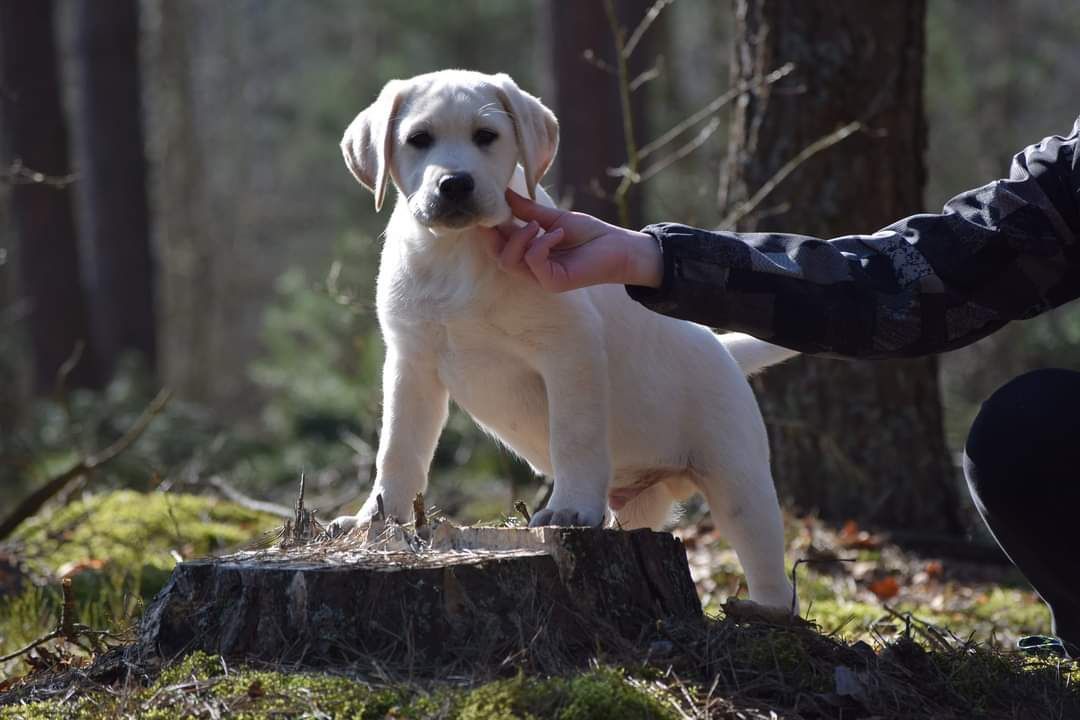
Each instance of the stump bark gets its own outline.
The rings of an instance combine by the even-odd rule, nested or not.
[[[139,653],[166,658],[194,649],[261,660],[322,664],[367,660],[406,666],[415,672],[455,662],[496,664],[523,652],[551,667],[595,652],[598,642],[639,642],[662,620],[698,620],[702,614],[681,541],[666,533],[585,528],[460,528],[440,522],[418,535],[398,524],[384,529],[378,541],[361,543],[347,537],[294,547],[243,552],[223,557],[181,563],[146,612],[140,632]]]

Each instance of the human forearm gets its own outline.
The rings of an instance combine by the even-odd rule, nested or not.
[[[958,195],[941,214],[908,217],[873,235],[848,236],[827,241],[794,235],[713,233],[677,225],[649,226],[663,250],[663,282],[658,289],[630,287],[630,295],[656,311],[718,327],[744,331],[803,351],[855,356],[909,356],[953,349],[979,339],[1012,319],[1030,317],[1080,295],[1080,212],[1077,207],[1080,178],[1079,125],[1068,138],[1049,138],[1015,156],[1010,178]]]

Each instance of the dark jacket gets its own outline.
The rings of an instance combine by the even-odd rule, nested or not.
[[[669,223],[648,226],[643,230],[657,238],[664,258],[664,279],[661,289],[627,286],[630,296],[657,312],[719,328],[746,332],[771,342],[807,352],[860,357],[901,357],[946,351],[974,342],[1013,320],[1029,318],[1080,296],[1080,119],[1068,137],[1052,136],[1015,155],[1009,177],[963,193],[949,201],[941,214],[922,214],[905,218],[872,235],[853,235],[827,240],[789,234],[712,232]]]

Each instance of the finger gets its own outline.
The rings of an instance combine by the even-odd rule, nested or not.
[[[566,282],[566,269],[559,264],[550,260],[550,250],[562,240],[564,233],[560,228],[542,236],[533,242],[525,254],[524,261],[541,286],[550,291],[557,292],[567,289]]]
[[[529,242],[525,252],[526,257],[535,252],[539,256],[546,258],[549,254],[551,250],[561,243],[565,238],[565,234],[562,228],[554,229],[556,230],[541,234],[533,239]]]
[[[523,227],[514,231],[507,240],[499,255],[499,265],[505,270],[511,269],[520,264],[529,242],[539,231],[539,224],[533,221]]]
[[[506,192],[506,198],[515,217],[525,220],[535,220],[546,229],[559,220],[564,211],[542,205],[520,195],[508,188]]]

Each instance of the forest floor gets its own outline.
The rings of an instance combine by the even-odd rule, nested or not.
[[[596,653],[559,673],[537,673],[526,651],[498,667],[452,672],[419,672],[371,663],[324,672],[236,663],[198,652],[164,666],[133,672],[118,659],[145,602],[160,587],[175,562],[236,546],[276,526],[276,520],[221,501],[198,497],[120,491],[72,504],[24,525],[14,542],[0,549],[0,657],[54,630],[60,601],[55,585],[62,576],[71,579],[80,622],[116,634],[93,654],[57,639],[0,666],[0,718],[134,717],[581,718],[1080,718],[1080,667],[1070,661],[1013,652],[1017,636],[1049,632],[1049,614],[1015,571],[1004,565],[968,563],[915,555],[851,523],[836,528],[812,518],[788,518],[788,560],[795,568],[804,624],[777,625],[724,614],[723,601],[743,593],[737,559],[706,522],[679,530],[708,618],[704,623],[661,627],[638,648],[614,647],[598,639]]]

